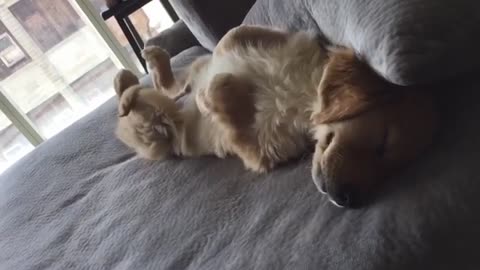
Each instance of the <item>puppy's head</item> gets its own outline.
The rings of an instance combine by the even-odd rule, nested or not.
[[[312,174],[315,183],[321,192],[327,193],[332,202],[340,206],[354,207],[362,205],[373,190],[395,172],[417,157],[431,142],[435,131],[436,114],[432,96],[424,92],[401,89],[386,82],[359,60],[351,50],[335,50],[326,66],[319,88],[319,103],[312,117],[314,124],[317,143],[313,161]]]
[[[158,91],[141,86],[136,76],[128,70],[121,70],[114,79],[114,86],[119,99],[118,107],[119,125],[117,132],[118,137],[128,145],[135,148],[142,144],[149,145],[155,142],[169,140],[174,136],[175,129],[181,120],[175,101],[169,98]]]

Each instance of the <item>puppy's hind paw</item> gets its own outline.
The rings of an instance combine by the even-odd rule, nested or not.
[[[168,52],[160,47],[156,46],[146,46],[142,51],[142,57],[148,62],[154,62],[160,60],[162,61],[171,59],[170,58],[170,56]]]

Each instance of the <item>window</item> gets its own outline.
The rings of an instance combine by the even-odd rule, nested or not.
[[[159,0],[153,0],[145,5],[140,9],[131,14],[129,18],[139,34],[144,41],[156,35],[173,25],[173,22]],[[138,59],[133,50],[130,46],[127,39],[118,24],[114,18],[111,18],[106,21],[107,26],[123,48],[127,51],[132,59],[133,59],[139,70],[143,70],[143,69]],[[100,14],[105,9],[106,9],[104,0],[86,0],[91,2],[96,11]]]
[[[18,45],[16,44],[8,33],[2,33],[4,34],[0,34],[0,59],[3,63],[3,64],[9,68],[13,67],[14,65],[18,63],[22,60],[26,58],[25,55]]]
[[[29,149],[25,147],[24,146],[22,143],[16,143],[12,145],[5,149],[4,148],[3,155],[9,160],[17,160],[19,159],[29,152]]]
[[[67,0],[11,0],[0,6],[0,79],[0,140],[0,172],[30,151],[40,142],[53,136],[109,99],[114,95],[113,86],[113,78],[118,71],[118,61],[97,33],[82,14],[79,8]]]
[[[47,51],[75,32],[82,27],[84,23],[68,1],[64,0],[20,0],[9,7],[11,13],[15,16],[25,29],[37,43],[44,52]]]
[[[120,67],[128,67],[135,71],[135,66],[117,43],[122,43],[125,48],[129,47],[115,21],[107,22],[112,32],[97,18],[91,1],[104,2],[99,0],[10,0],[0,3],[0,173],[26,154],[43,141],[53,136],[109,99],[114,95],[113,79]],[[152,1],[132,16],[132,21],[137,27],[141,35],[145,39],[170,26],[172,22],[158,1]],[[116,43],[112,36],[121,41]]]
[[[72,107],[65,98],[61,94],[57,92],[51,97],[27,113],[27,115],[33,122],[38,128],[41,134],[47,138],[51,137],[59,132],[69,123],[71,118],[75,119],[76,113]]]
[[[34,147],[20,132],[5,115],[4,113],[0,112],[0,173],[2,172],[15,162],[31,151]]]
[[[12,73],[21,68],[29,62],[30,62],[30,58],[16,40],[3,23],[0,20],[0,80],[1,80],[11,75]]]

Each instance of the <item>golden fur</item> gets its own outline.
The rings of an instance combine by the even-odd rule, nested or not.
[[[348,49],[336,49],[328,51],[318,43],[316,39],[304,32],[290,33],[252,26],[241,26],[230,31],[222,39],[211,56],[201,57],[192,64],[184,79],[175,78],[170,66],[168,54],[158,47],[149,47],[144,50],[143,55],[150,67],[155,89],[142,88],[132,73],[124,70],[119,73],[115,80],[116,91],[120,98],[117,136],[145,159],[164,159],[172,155],[181,156],[215,155],[221,157],[232,154],[241,158],[247,168],[257,172],[266,172],[278,164],[299,156],[307,151],[313,140],[317,141],[312,170],[313,178],[319,189],[328,192],[332,200],[339,205],[353,205],[357,198],[390,172],[416,156],[428,143],[433,133],[435,116],[431,97],[417,92],[406,92],[402,89],[394,89],[375,74]],[[181,104],[175,102],[178,96],[183,96]]]

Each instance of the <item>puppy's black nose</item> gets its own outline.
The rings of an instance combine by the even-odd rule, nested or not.
[[[321,181],[319,188],[320,192],[324,194],[328,193],[327,192],[326,187],[326,185],[325,181]]]
[[[323,176],[319,173],[315,171],[314,173],[313,171],[313,181],[317,188],[322,194],[326,194],[327,192],[326,186],[326,182]]]
[[[330,195],[331,201],[331,202],[337,206],[342,207],[349,207],[351,199],[350,198],[350,194],[346,193],[341,193],[334,196]]]
[[[357,193],[351,185],[341,184],[333,188],[333,190],[328,190],[328,193],[331,199],[332,203],[340,207],[343,207],[354,208],[358,207],[361,203],[357,195]]]

